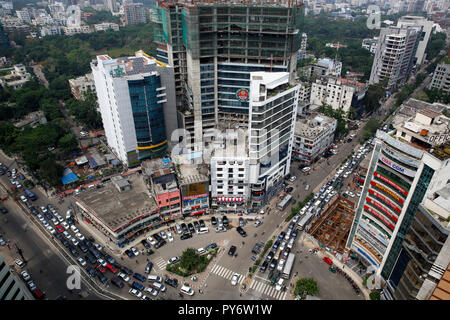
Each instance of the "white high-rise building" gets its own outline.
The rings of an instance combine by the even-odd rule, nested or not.
[[[388,78],[387,89],[393,89],[401,82],[406,81],[415,63],[415,56],[422,31],[421,28],[413,27],[389,27],[380,29],[380,34],[369,80],[370,84],[378,83]]]
[[[274,194],[278,193],[283,184],[283,177],[290,173],[290,168],[298,103],[301,84],[289,84],[289,72],[251,72],[250,77],[249,118],[248,130],[249,134],[249,149],[250,167],[249,178],[252,206],[257,207],[271,198]]]
[[[267,201],[282,188],[283,177],[289,174],[298,101],[301,83],[289,85],[289,72],[250,72],[250,90],[242,89],[237,93],[237,99],[249,102],[249,121],[248,128],[239,130],[235,135],[229,133],[216,137],[211,158],[211,190],[212,206],[223,212],[241,212],[247,209],[245,202],[250,207],[258,207]]]
[[[174,81],[173,68],[165,65],[147,55],[143,51],[138,51],[135,56],[113,59],[106,55],[100,55],[91,63],[100,110],[108,144],[121,161],[130,166],[138,164],[139,160],[163,155],[168,146],[168,140],[173,132],[177,127],[175,105]]]
[[[397,25],[399,27],[422,27],[422,34],[419,41],[415,56],[417,60],[416,61],[416,65],[419,65],[423,63],[425,59],[425,51],[430,37],[433,29],[434,22],[426,19],[426,18],[419,16],[411,16],[407,15],[409,16],[404,16],[399,19]]]

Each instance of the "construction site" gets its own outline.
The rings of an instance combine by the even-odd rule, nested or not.
[[[340,254],[344,254],[346,243],[353,220],[355,208],[355,204],[351,201],[339,196],[318,219],[313,222],[308,232],[318,241],[320,245]]]

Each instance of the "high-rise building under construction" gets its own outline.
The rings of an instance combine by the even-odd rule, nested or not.
[[[156,23],[155,38],[160,45],[157,51],[157,59],[174,67],[176,86],[178,123],[191,134],[191,141],[210,141],[218,123],[230,123],[235,127],[248,127],[249,101],[241,94],[246,92],[249,98],[250,82],[250,72],[258,71],[275,72],[289,72],[290,83],[294,81],[296,72],[297,54],[301,41],[300,23],[303,18],[301,0],[258,0],[248,1],[224,0],[220,1],[209,0],[170,0],[158,2],[152,9],[151,20]]]

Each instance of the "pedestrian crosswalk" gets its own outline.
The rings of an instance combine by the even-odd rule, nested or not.
[[[265,295],[273,298],[277,300],[285,300],[286,296],[287,296],[288,292],[283,290],[277,291],[275,287],[276,286],[272,286],[269,284],[252,279],[252,281],[250,284],[249,289],[251,289],[259,292]]]
[[[165,270],[167,263],[168,262],[160,257],[159,257],[155,259],[154,262],[160,270]]]
[[[216,264],[211,270],[211,273],[215,274],[226,279],[231,280],[233,275],[237,273],[229,269]],[[240,284],[242,283],[245,277],[246,276],[238,274],[238,281],[236,281]]]

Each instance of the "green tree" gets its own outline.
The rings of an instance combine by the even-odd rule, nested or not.
[[[58,147],[60,147],[62,149],[63,153],[68,154],[74,150],[77,149],[78,145],[78,143],[76,137],[73,133],[68,133],[60,138],[58,142]]]
[[[294,292],[295,295],[301,295],[302,297],[306,297],[306,295],[314,295],[318,294],[318,288],[317,281],[312,278],[301,278],[297,280]]]
[[[39,177],[46,183],[51,186],[56,186],[61,185],[61,180],[64,169],[62,166],[57,163],[52,159],[49,158],[42,161],[40,165],[38,173],[39,173]]]
[[[364,127],[363,132],[363,138],[362,136],[363,141],[369,140],[368,139],[372,136],[373,136],[376,131],[380,126],[380,122],[375,118],[374,119],[373,117],[369,119]]]
[[[191,248],[187,248],[182,254],[180,258],[180,266],[184,269],[190,272],[194,271],[198,265],[202,261],[201,257],[197,254],[195,249]]]

